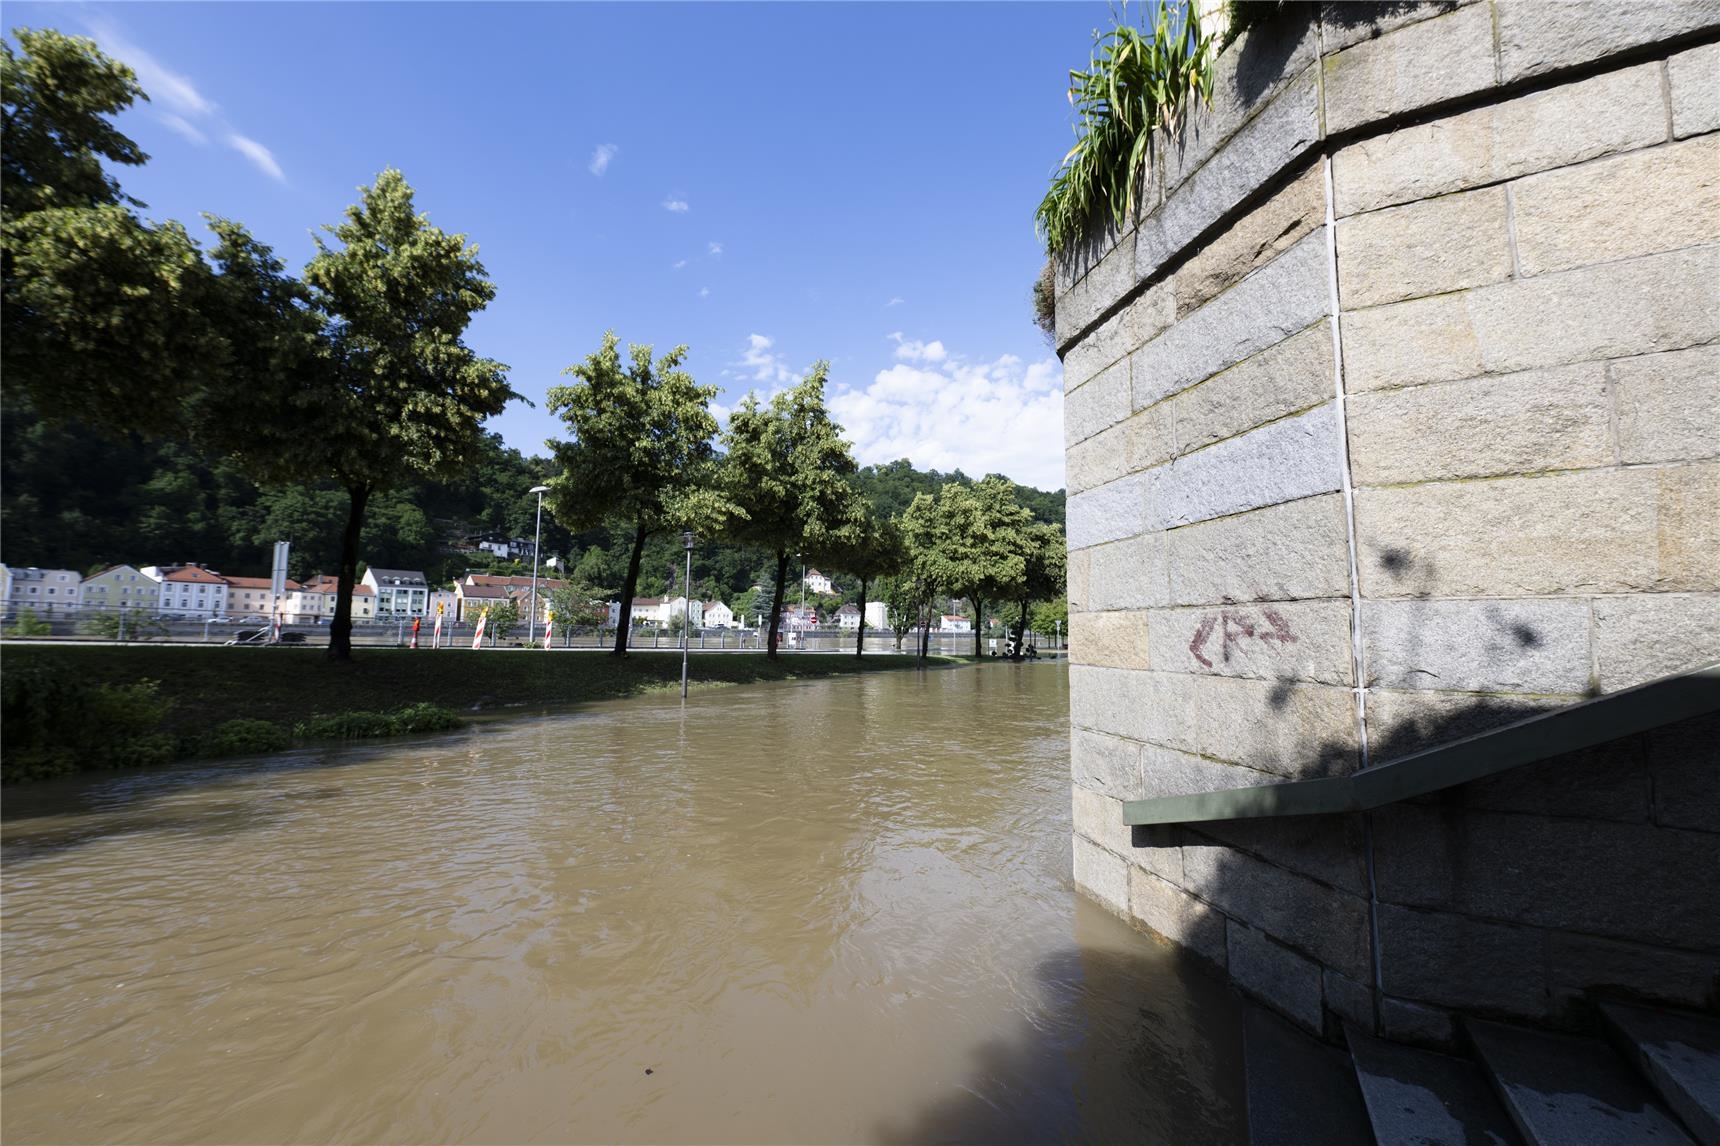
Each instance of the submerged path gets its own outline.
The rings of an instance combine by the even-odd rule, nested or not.
[[[1060,666],[994,664],[953,671],[892,673],[596,704],[575,712],[402,743],[49,785],[8,794],[3,829],[4,1136],[6,1141],[475,1141],[795,1142],[1072,1140],[1229,1141],[1239,1132],[1230,996],[1074,893],[1069,876],[1067,674]]]

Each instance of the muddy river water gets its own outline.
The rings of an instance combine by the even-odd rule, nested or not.
[[[6,1142],[1223,1142],[1239,1135],[1234,1004],[1225,992],[1076,894],[1069,876],[1067,674],[1060,666],[996,664],[651,697],[478,726],[441,737],[8,791],[4,804],[0,1124]]]

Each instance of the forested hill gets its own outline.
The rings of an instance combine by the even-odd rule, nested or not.
[[[272,542],[283,538],[293,541],[291,574],[297,577],[336,569],[347,500],[337,488],[300,485],[261,489],[230,463],[209,461],[176,444],[105,438],[82,426],[44,423],[8,394],[0,421],[0,560],[16,565],[92,570],[113,563],[199,562],[231,575],[267,575]],[[489,434],[478,463],[457,483],[416,483],[372,497],[360,557],[381,567],[423,569],[436,581],[488,564],[488,558],[453,551],[462,540],[480,536],[531,536],[536,501],[527,491],[557,470],[552,460],[524,455]],[[544,516],[543,553],[563,556],[587,584],[611,588],[620,584],[626,556],[625,540],[600,529],[573,536]],[[854,482],[883,515],[898,515],[918,493],[973,479],[959,472],[920,471],[904,460],[860,469]],[[702,594],[729,599],[765,576],[771,564],[760,555],[706,540],[696,552],[695,579]],[[648,545],[640,594],[662,593],[681,552],[678,539],[664,536]],[[1016,486],[1017,497],[1040,521],[1063,522],[1064,494]]]

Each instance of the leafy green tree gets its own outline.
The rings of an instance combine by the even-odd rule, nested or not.
[[[940,522],[938,499],[934,495],[922,492],[914,496],[900,519],[904,551],[900,572],[892,579],[889,605],[900,626],[904,617],[913,617],[920,627],[919,655],[923,660],[928,653],[932,601],[942,587],[940,579],[942,572],[938,549]]]
[[[492,646],[498,644],[522,622],[521,611],[517,603],[511,599],[505,599],[489,607],[486,625],[486,633]]]
[[[1068,633],[1068,607],[1067,598],[1060,594],[1054,598],[1042,601],[1033,607],[1031,618],[1032,631],[1042,634]]]
[[[621,586],[621,612],[613,653],[625,656],[629,638],[632,601],[637,594],[641,564],[649,536],[713,518],[723,508],[712,487],[716,421],[708,409],[719,388],[699,385],[681,367],[688,349],[680,345],[653,363],[651,346],[630,345],[627,363],[622,362],[617,335],[607,332],[598,351],[563,372],[578,380],[549,390],[549,408],[566,422],[573,440],[552,444],[562,470],[545,499],[552,516],[571,529],[585,529],[613,520],[631,528],[631,548]]]
[[[607,611],[602,604],[609,594],[607,590],[576,581],[550,591],[549,597],[550,605],[554,615],[554,623],[565,631],[573,627],[599,627],[607,622]]]
[[[965,598],[974,609],[974,655],[980,655],[987,603],[1005,599],[1025,577],[1031,513],[1016,500],[1013,483],[995,474],[970,486],[948,484],[939,491],[935,514],[931,520],[930,556],[936,582],[953,595]]]
[[[857,629],[856,656],[863,655],[866,622],[864,617],[868,587],[880,578],[894,573],[902,566],[904,545],[899,524],[891,519],[880,519],[863,499],[855,498],[851,520],[843,531],[841,541],[820,559],[859,580],[856,602],[862,613],[861,621]],[[835,608],[845,602],[838,598]]]
[[[291,400],[317,411],[316,425],[280,444],[280,468],[304,478],[331,478],[348,494],[348,512],[342,535],[337,611],[330,628],[330,659],[351,660],[351,588],[356,580],[359,544],[370,496],[416,475],[435,477],[456,472],[481,452],[480,422],[518,396],[506,383],[506,366],[477,355],[462,340],[473,315],[494,298],[495,289],[465,236],[446,233],[414,210],[413,191],[399,171],[388,168],[347,212],[345,223],[325,228],[340,245],[317,240],[318,251],[303,273],[314,306],[323,320],[324,363]]]
[[[14,619],[14,624],[8,632],[9,636],[30,638],[51,636],[52,632],[51,623],[41,618],[35,610],[27,607],[21,609]]]
[[[1025,637],[1029,624],[1029,610],[1033,602],[1054,599],[1065,603],[1063,621],[1067,619],[1065,593],[1067,558],[1066,542],[1062,529],[1056,526],[1034,523],[1023,530],[1024,560],[1022,579],[1014,588],[1014,595],[1020,606],[1019,622],[1014,629],[1016,659],[1025,655]]]
[[[857,469],[848,445],[840,436],[840,428],[830,417],[823,398],[829,364],[820,361],[799,384],[773,397],[768,407],[762,407],[750,393],[731,414],[725,445],[724,488],[737,510],[727,529],[733,540],[771,552],[776,559],[775,586],[769,617],[767,657],[774,659],[790,559],[797,551],[830,552],[852,541],[855,493],[846,480]]]

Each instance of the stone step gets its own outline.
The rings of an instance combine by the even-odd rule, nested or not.
[[[1372,1146],[1374,1141],[1349,1055],[1316,1039],[1263,1008],[1250,1005],[1244,1017],[1244,1064],[1250,1146],[1302,1146],[1317,1142],[1325,1146]]]
[[[1600,1004],[1603,1018],[1614,1043],[1704,1146],[1720,1146],[1720,1020],[1686,1011],[1608,1002]]]
[[[1378,1146],[1519,1146],[1521,1139],[1479,1067],[1471,1061],[1378,1039],[1354,1029],[1345,1030],[1356,1073]]]
[[[1694,1145],[1689,1136],[1628,1064],[1599,1038],[1544,1032],[1470,1019],[1464,1023],[1484,1069],[1522,1137],[1533,1146],[1648,1146],[1660,1144]]]

